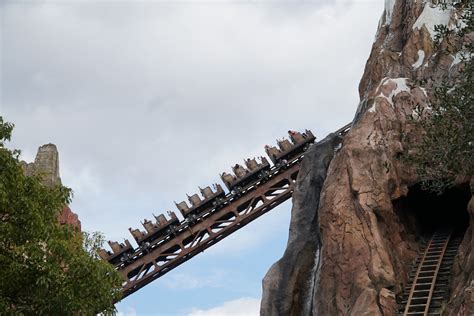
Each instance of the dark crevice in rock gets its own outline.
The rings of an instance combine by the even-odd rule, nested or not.
[[[458,228],[461,230],[465,230],[469,224],[469,215],[467,211],[467,206],[471,195],[468,183],[452,188],[440,195],[421,189],[420,185],[416,185],[410,188],[407,196],[393,201],[395,211],[400,217],[408,233],[414,235],[423,240],[430,238],[435,231],[441,228]]]
[[[319,264],[318,252],[321,246],[320,237],[318,233],[319,229],[318,212],[320,193],[323,187],[329,165],[334,155],[334,150],[341,140],[339,136],[331,134],[324,139],[311,147],[306,154],[300,170],[293,198],[292,216],[290,226],[290,233],[287,248],[282,258],[272,266],[263,281],[264,294],[262,300],[261,315],[307,315],[311,313],[312,307],[312,299],[316,278],[316,268]]]
[[[430,239],[434,232],[441,229],[452,228],[456,233],[462,236],[468,228],[462,248],[470,244],[471,237],[469,228],[470,217],[468,211],[468,204],[472,197],[468,183],[464,183],[448,190],[442,194],[438,194],[423,190],[419,184],[410,187],[407,196],[398,199],[393,202],[395,212],[398,216],[403,228],[405,229],[405,236],[414,250],[418,251]],[[465,256],[461,249],[460,256],[456,257],[454,276],[450,281],[454,285],[456,276],[468,284],[469,272],[465,275],[458,270],[456,273],[456,265],[462,265]],[[405,266],[401,268],[400,274],[403,281],[403,287],[407,286],[408,278],[408,273],[414,262],[405,262]],[[404,294],[396,291],[398,295]],[[467,251],[470,252],[469,245]]]

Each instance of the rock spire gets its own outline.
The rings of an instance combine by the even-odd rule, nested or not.
[[[415,125],[407,120],[416,106],[429,108],[432,89],[446,77],[455,78],[460,66],[459,57],[445,52],[447,43],[435,46],[434,26],[440,24],[455,29],[459,13],[457,8],[442,9],[429,1],[414,1],[392,0],[386,2],[386,7],[380,21],[376,37],[359,86],[360,102],[350,132],[345,136],[342,147],[334,156],[326,172],[315,155],[308,154],[298,178],[294,196],[289,241],[283,258],[271,267],[263,282],[262,315],[394,315],[398,312],[396,299],[406,283],[410,266],[422,244],[422,237],[419,233],[413,213],[402,207],[400,203],[418,181],[416,173],[400,158],[420,136]],[[474,202],[472,197],[467,210],[470,216],[470,225],[465,234],[459,255],[455,258],[451,292],[445,311],[447,315],[474,315],[474,256],[473,252]],[[474,40],[474,34],[467,34],[464,40]],[[318,181],[307,181],[314,178],[325,179],[323,185]],[[470,190],[474,190],[473,179]],[[463,183],[468,189],[469,183]]]

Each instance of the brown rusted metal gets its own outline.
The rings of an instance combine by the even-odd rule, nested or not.
[[[120,243],[113,241],[108,241],[109,245],[113,252],[107,251],[104,249],[99,249],[98,253],[101,258],[114,264],[118,264],[120,261],[120,256],[124,254],[125,253],[133,253],[133,248],[129,241],[125,239],[124,243]]]
[[[265,150],[267,154],[275,165],[281,160],[286,159],[295,153],[301,153],[305,151],[307,146],[315,141],[316,137],[312,133],[310,130],[306,130],[304,134],[299,133],[294,131],[288,131],[289,136],[293,143],[286,139],[276,140],[279,148],[271,146],[265,146]]]
[[[168,212],[170,217],[169,221],[163,214],[155,215],[156,223],[146,219],[142,224],[146,231],[140,231],[139,229],[135,229],[129,228],[129,231],[132,235],[138,244],[145,242],[151,242],[167,234],[167,230],[171,227],[179,224],[179,220],[174,212]]]
[[[407,303],[405,307],[403,315],[428,315],[438,274],[443,260],[444,255],[449,243],[451,237],[452,231],[437,231],[431,239],[419,264],[410,292]]]
[[[339,129],[334,132],[334,134],[338,134],[342,136],[343,136],[350,130],[352,126],[352,122],[350,123],[349,123]]]
[[[173,238],[161,243],[146,254],[140,251],[134,254],[133,262],[118,269],[124,276],[126,280],[123,286],[124,298],[142,287],[181,264],[245,225],[262,215],[291,197],[299,168],[300,159],[294,161],[288,169],[277,172],[266,182],[258,186],[249,189],[247,194],[220,209],[216,210],[209,216],[192,226],[186,227],[179,227],[177,235]]]
[[[140,245],[135,251],[130,247],[125,255],[112,263],[125,279],[122,289],[124,298],[188,260],[265,213],[271,210],[291,197],[293,192],[300,164],[303,158],[305,150],[315,138],[311,132],[307,130],[304,134],[289,131],[290,137],[294,144],[287,152],[279,152],[278,157],[271,157],[273,162],[279,162],[271,168],[266,158],[261,159],[262,163],[258,164],[254,159],[244,161],[248,169],[243,172],[259,174],[243,184],[238,189],[225,194],[220,186],[216,186],[216,194],[210,188],[200,189],[204,198],[202,202],[198,195],[189,197],[191,204],[191,209],[185,201],[175,204],[187,220],[179,222],[173,212],[170,222],[164,216],[156,217],[157,223],[146,223],[145,228],[147,232],[129,229],[131,233]],[[226,185],[238,179],[232,175],[223,173],[222,177]],[[334,133],[344,136],[350,128],[349,124]],[[156,231],[155,226],[161,228]],[[105,252],[101,255],[110,254]]]

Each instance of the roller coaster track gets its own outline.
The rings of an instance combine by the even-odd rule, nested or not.
[[[132,248],[133,252],[127,255],[127,259],[115,264],[115,268],[122,274],[125,280],[122,286],[123,298],[135,292],[193,257],[287,200],[292,196],[300,166],[305,153],[303,152],[281,165],[273,166],[264,179],[260,179],[246,186],[237,192],[228,192],[218,206],[214,205],[196,220],[183,220],[177,227],[173,227],[167,234],[147,244],[136,249]],[[333,133],[343,136],[350,130],[351,123]]]
[[[401,303],[401,309],[402,315],[441,315],[443,304],[447,298],[448,284],[452,265],[459,246],[462,240],[462,234],[455,232],[451,229],[446,229],[435,232],[424,250],[423,249],[415,263],[413,269],[410,274],[411,279],[405,290],[405,294]]]

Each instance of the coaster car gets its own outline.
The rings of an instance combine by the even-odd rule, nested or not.
[[[244,160],[246,167],[239,164],[234,165],[232,168],[234,175],[225,172],[221,174],[221,178],[224,183],[229,190],[229,191],[233,191],[236,189],[239,191],[251,183],[256,181],[262,178],[262,174],[266,171],[267,173],[270,169],[270,165],[265,157],[260,157],[260,164],[255,158]]]
[[[281,166],[285,161],[287,162],[298,156],[307,150],[308,147],[314,142],[316,138],[309,129],[302,133],[290,130],[288,132],[291,142],[287,139],[277,140],[278,147],[272,146],[265,146],[265,151],[272,161],[276,166]]]
[[[114,265],[120,264],[126,257],[134,252],[133,247],[127,239],[125,239],[124,243],[120,243],[113,241],[108,241],[109,245],[113,252],[100,248],[98,251],[99,256],[103,259]]]
[[[137,229],[128,228],[130,232],[138,244],[141,245],[145,243],[151,243],[159,238],[168,234],[172,231],[174,227],[179,226],[180,222],[175,213],[173,212],[167,212],[170,217],[169,221],[163,214],[157,215],[159,216],[154,215],[156,220],[155,222],[145,219],[142,224],[145,230],[146,231],[142,231]]]
[[[223,198],[226,195],[220,184],[213,184],[214,191],[208,186],[204,188],[199,188],[203,199],[200,198],[198,194],[187,195],[190,206],[184,201],[177,203],[175,202],[176,206],[185,219],[192,215],[197,216],[216,205],[216,201]]]

